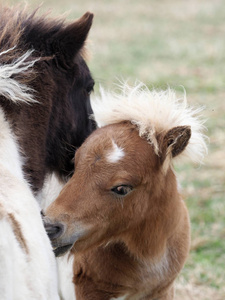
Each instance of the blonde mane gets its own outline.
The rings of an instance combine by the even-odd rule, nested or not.
[[[120,87],[119,92],[113,92],[105,91],[101,86],[100,91],[100,96],[92,97],[91,102],[95,119],[99,127],[117,123],[124,121],[129,121],[137,126],[140,137],[146,138],[148,142],[152,144],[157,155],[159,154],[159,147],[157,139],[158,134],[165,132],[177,126],[184,126],[186,125],[191,127],[191,138],[186,148],[180,156],[187,156],[197,163],[202,162],[203,157],[207,152],[206,141],[206,137],[203,133],[205,128],[200,114],[203,108],[193,108],[187,104],[186,95],[182,98],[177,98],[174,90],[168,89],[164,91],[150,90],[143,84],[139,83],[132,87],[125,83]]]

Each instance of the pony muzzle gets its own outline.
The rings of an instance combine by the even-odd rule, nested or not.
[[[65,225],[61,223],[57,222],[58,223],[51,223],[47,221],[44,218],[44,227],[50,240],[52,241],[61,237],[65,231]]]

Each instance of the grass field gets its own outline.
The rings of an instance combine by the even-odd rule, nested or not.
[[[176,167],[179,178],[183,187],[183,194],[189,209],[192,227],[192,247],[189,258],[177,282],[177,299],[220,300],[225,300],[225,156],[224,152],[225,142],[225,20],[225,0],[142,0],[138,1],[130,0],[95,0],[69,0],[59,1],[45,0],[40,11],[51,9],[53,16],[68,12],[67,19],[77,18],[87,11],[92,11],[95,15],[94,23],[90,35],[89,47],[92,53],[89,65],[96,82],[96,91],[100,83],[110,87],[117,78],[129,78],[132,83],[137,79],[146,83],[149,87],[166,88],[168,85],[176,89],[178,93],[182,93],[182,86],[186,89],[188,101],[193,104],[205,106],[204,115],[209,138],[209,153],[203,166],[195,166],[189,162]],[[32,7],[36,6],[39,1],[29,1]],[[16,3],[19,1],[9,1],[9,3]]]

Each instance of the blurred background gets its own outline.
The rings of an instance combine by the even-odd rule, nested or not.
[[[88,64],[95,79],[97,93],[99,84],[110,88],[118,79],[128,79],[132,84],[137,79],[144,82],[148,87],[164,89],[169,86],[173,88],[182,96],[184,87],[189,102],[196,106],[205,105],[203,116],[206,120],[207,134],[209,138],[209,152],[202,166],[196,166],[188,162],[176,166],[177,174],[182,186],[182,192],[190,212],[192,231],[192,244],[189,258],[176,283],[177,287],[176,299],[225,300],[225,150],[225,4],[224,0],[113,0],[44,0],[39,12],[51,11],[51,16],[64,16],[68,20],[74,20],[89,10],[95,14],[94,23],[89,36],[88,48],[91,55]],[[33,8],[39,5],[39,1],[29,0],[29,6]],[[10,4],[16,4],[20,1],[6,0]]]

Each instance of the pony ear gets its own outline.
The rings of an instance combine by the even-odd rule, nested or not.
[[[189,126],[178,126],[169,130],[162,138],[160,145],[160,159],[162,164],[164,163],[167,158],[173,158],[177,156],[182,153],[188,144],[189,140],[191,136],[191,127]]]
[[[79,19],[71,24],[67,25],[64,29],[59,32],[55,39],[53,47],[58,63],[65,68],[71,68],[74,64],[75,58],[79,51],[83,48],[85,41],[87,37],[92,24],[94,14],[87,12]]]

